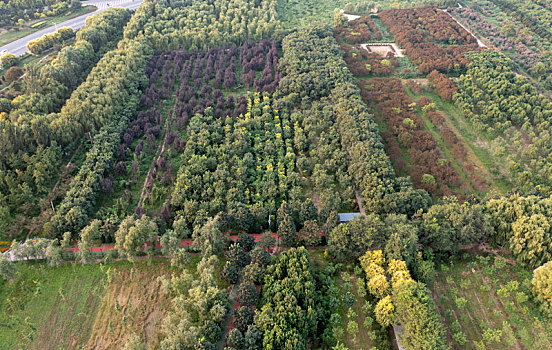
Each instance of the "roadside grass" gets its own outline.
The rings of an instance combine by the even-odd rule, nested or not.
[[[88,13],[95,11],[97,7],[91,6],[84,6],[79,9],[75,11],[69,11],[62,15],[43,19],[35,23],[42,23],[38,26],[32,27],[32,24],[25,28],[17,30],[6,31],[0,34],[0,46],[3,46],[9,43],[31,34],[36,32],[44,28],[63,22]]]
[[[449,341],[453,349],[552,349],[552,321],[543,316],[531,298],[530,287],[531,271],[519,265],[513,266],[500,257],[475,255],[470,253],[466,253],[459,257],[454,258],[450,262],[441,264],[436,273],[436,279],[431,289],[439,312],[445,324]]]

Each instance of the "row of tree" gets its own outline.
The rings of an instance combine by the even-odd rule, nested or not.
[[[3,113],[9,113],[2,122],[0,136],[0,165],[3,171],[0,176],[0,192],[5,195],[0,197],[0,205],[9,209],[10,213],[6,221],[10,227],[14,218],[22,213],[18,220],[18,230],[27,225],[25,221],[37,213],[36,205],[48,191],[60,171],[60,162],[63,155],[62,148],[74,142],[78,136],[64,143],[58,135],[63,134],[64,130],[56,132],[50,125],[59,116],[56,114],[74,89],[85,79],[88,73],[105,52],[115,45],[122,36],[122,28],[130,17],[130,13],[122,9],[109,9],[98,15],[88,18],[87,23],[77,34],[75,43],[62,49],[53,61],[39,69],[28,68],[24,80],[25,92],[11,101],[7,99]]]
[[[498,26],[493,24],[477,11],[485,11],[486,5],[482,3],[474,8],[465,7],[448,9],[448,11],[468,26],[489,40],[499,49],[523,68],[527,72],[538,80],[546,79],[546,80],[547,87],[552,88],[552,79],[545,78],[546,74],[550,72],[552,62],[550,57],[546,53],[546,47],[550,48],[551,43],[541,38],[534,37],[535,34],[529,31],[528,28],[505,19]]]
[[[352,76],[346,66],[332,32],[329,28],[308,28],[289,35],[283,40],[284,56],[280,62],[283,76],[278,93],[287,95],[286,103],[305,103],[327,96],[327,101],[331,103],[335,121],[338,127],[343,151],[348,155],[348,171],[363,200],[362,204],[367,212],[390,212],[399,211],[411,215],[417,210],[419,202],[425,202],[428,194],[424,191],[412,190],[411,185],[406,181],[396,179],[392,166],[383,148],[377,126],[360,97],[359,89],[354,85]]]
[[[229,42],[242,43],[247,39],[257,40],[268,39],[275,33],[278,23],[275,18],[276,0],[234,0],[230,1],[218,0],[206,2],[198,2],[185,0],[169,1],[161,1],[147,0],[137,10],[134,16],[135,20],[127,29],[125,38],[132,39],[147,43],[157,50],[178,49],[197,49],[216,46]]]
[[[66,41],[74,37],[75,34],[72,28],[62,27],[55,32],[50,34],[46,34],[39,38],[32,40],[27,43],[27,49],[33,54],[38,55],[44,52],[53,48],[57,45],[62,45]]]
[[[399,172],[409,174],[417,188],[422,188],[433,194],[441,193],[445,195],[450,195],[453,188],[459,186],[461,182],[459,175],[452,167],[449,161],[442,156],[442,152],[430,131],[426,130],[425,125],[420,113],[427,113],[432,106],[429,104],[422,106],[422,110],[418,112],[417,105],[407,94],[399,79],[381,78],[376,78],[367,82],[363,80],[358,82],[363,99],[366,103],[374,103],[375,108],[385,121],[389,128],[389,132],[381,132],[387,144],[387,151]],[[401,146],[407,150],[408,158],[404,155]],[[405,158],[411,160],[411,165],[407,164]]]
[[[80,1],[64,0],[11,0],[0,3],[0,27],[8,27],[17,24],[25,24],[25,22],[31,19],[36,19],[48,16],[57,16],[67,11],[71,4],[71,8],[80,8],[81,6]]]
[[[79,137],[85,132],[106,127],[114,120],[126,120],[127,123],[135,118],[141,92],[149,85],[144,72],[147,63],[152,54],[152,47],[163,51],[174,47],[187,48],[193,46],[180,41],[171,41],[172,35],[183,34],[178,31],[195,28],[202,32],[207,29],[200,26],[185,26],[182,21],[168,20],[167,16],[189,14],[197,10],[203,16],[207,16],[213,26],[222,26],[227,17],[220,18],[215,10],[222,6],[233,6],[238,8],[256,5],[252,2],[240,1],[230,4],[219,2],[213,4],[181,2],[169,2],[146,1],[139,8],[125,29],[124,40],[119,44],[118,49],[108,52],[89,75],[87,81],[78,87],[52,124],[54,130],[65,130],[59,135],[65,143],[72,138]],[[56,232],[65,231],[67,226],[73,226],[73,222],[66,215],[70,210],[86,214],[80,218],[89,219],[90,206],[81,201],[81,194],[97,197],[98,186],[89,189],[69,191],[62,205],[63,210],[56,215],[65,219],[53,221]],[[264,12],[265,7],[261,6],[258,11],[240,11],[239,16],[244,20],[249,20],[248,28],[254,29],[253,21],[259,16],[270,21]],[[243,43],[253,33],[245,31],[234,31],[227,28],[224,30],[234,36],[226,39]],[[105,164],[113,167],[114,156],[104,157]],[[154,25],[156,29],[164,27],[162,39],[158,30],[143,30],[138,28],[149,28]],[[211,43],[203,39],[196,43],[196,47],[206,47]],[[95,183],[107,174],[95,173],[92,177]],[[88,157],[93,159],[104,156],[99,153],[89,153]],[[126,128],[118,129],[123,133]],[[270,63],[272,68],[273,62],[271,58]],[[149,33],[146,37],[144,33]]]
[[[362,267],[366,274],[367,289],[378,301],[374,309],[376,319],[382,326],[387,327],[393,324],[398,324],[402,326],[403,330],[399,337],[401,345],[409,349],[447,349],[447,344],[443,325],[438,314],[435,310],[433,300],[428,289],[424,283],[414,281],[410,275],[407,265],[404,261],[395,259],[386,259],[381,250],[368,251],[359,258]]]
[[[499,52],[493,51],[469,54],[471,62],[467,72],[457,81],[458,92],[453,99],[477,129],[492,141],[491,153],[498,159],[502,159],[508,170],[511,178],[518,189],[526,193],[539,185],[539,191],[546,194],[550,192],[551,165],[548,159],[552,151],[550,141],[552,137],[550,121],[552,114],[552,104],[548,98],[538,93],[528,80],[514,71],[514,63]]]

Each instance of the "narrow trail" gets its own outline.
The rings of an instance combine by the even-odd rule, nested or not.
[[[218,350],[223,350],[225,346],[226,335],[227,335],[230,329],[231,323],[233,319],[232,315],[233,311],[237,307],[238,303],[237,298],[237,291],[239,286],[241,282],[241,277],[232,287],[229,293],[228,304],[232,306],[230,310],[227,312],[221,325],[221,327],[224,331],[222,335],[219,338],[214,347]]]
[[[169,133],[169,129],[173,118],[174,118],[174,114],[171,109],[171,111],[169,111],[170,117],[168,115],[165,120],[163,130],[164,128],[164,133],[163,142],[157,147],[156,155],[153,159],[145,179],[142,188],[141,194],[136,208],[141,207],[143,208],[144,200],[148,194],[147,185],[152,175],[153,168],[155,163],[159,161],[160,158],[163,154],[165,150],[168,138]]]
[[[359,205],[359,210],[362,215],[365,215],[365,213],[364,209],[362,205],[362,199],[360,195],[355,190],[355,196],[357,201],[358,207]]]

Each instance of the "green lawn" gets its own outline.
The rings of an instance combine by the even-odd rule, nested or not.
[[[69,11],[63,15],[47,18],[39,21],[44,23],[37,27],[33,28],[30,26],[22,29],[14,30],[7,31],[0,34],[0,46],[2,46],[45,28],[65,21],[82,15],[88,13],[95,11],[97,7],[91,6],[83,6],[82,8],[75,11]]]
[[[514,266],[495,256],[476,256],[466,252],[462,257],[441,265],[437,272],[435,281],[432,288],[432,293],[447,330],[449,341],[454,349],[552,349],[552,321],[544,317],[539,311],[536,304],[532,301],[528,287],[530,285],[531,271],[519,265]]]

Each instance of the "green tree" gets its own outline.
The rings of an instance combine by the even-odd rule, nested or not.
[[[61,265],[64,259],[64,248],[60,246],[58,240],[51,240],[51,241],[47,248],[46,253],[46,257],[48,265],[48,266],[53,267],[57,267]]]
[[[232,328],[228,333],[226,337],[226,341],[227,345],[233,349],[243,349],[244,343],[244,337],[241,331],[235,328]]]
[[[130,215],[122,221],[115,235],[115,247],[121,256],[126,256],[131,261],[133,261],[138,253],[144,251],[144,246],[146,242],[151,242],[155,244],[158,233],[158,229],[157,226],[153,220],[146,216],[136,219],[134,215]]]
[[[386,241],[386,233],[382,222],[378,215],[370,214],[368,215],[361,215],[346,224],[342,224],[333,229],[329,234],[328,245],[328,253],[332,259],[339,261],[358,258],[367,251],[383,246]]]
[[[0,57],[0,61],[2,68],[3,69],[7,69],[16,65],[18,61],[17,57],[13,54],[9,53],[6,53]]]
[[[316,291],[315,282],[309,257],[305,248],[301,247],[297,249],[293,248],[284,252],[279,256],[278,261],[268,267],[263,294],[263,307],[255,314],[255,323],[263,334],[263,349],[305,349],[306,340],[309,334],[314,335],[316,330],[318,312],[315,305]],[[301,286],[301,288],[293,288],[289,286]]]
[[[384,252],[387,259],[392,259],[403,260],[410,266],[414,261],[419,248],[418,235],[418,226],[416,222],[407,219],[406,215],[401,215],[391,214],[385,218],[385,228],[387,231],[387,242],[385,245]]]
[[[244,332],[247,330],[248,326],[252,324],[254,319],[254,314],[250,307],[246,306],[241,306],[233,311],[233,321],[232,325],[236,328],[242,332]]]
[[[0,254],[0,277],[5,280],[8,280],[14,277],[17,271],[14,263],[7,258],[4,254]]]
[[[99,238],[101,234],[100,230],[103,223],[99,220],[93,220],[90,224],[83,229],[80,234],[80,239],[78,243],[78,248],[77,257],[79,261],[83,264],[87,264],[93,262],[93,257],[90,249],[92,246],[93,242]]]
[[[162,254],[170,256],[171,260],[171,265],[183,268],[186,266],[190,259],[189,253],[187,252],[185,248],[181,248],[180,245],[181,240],[179,236],[175,230],[169,230],[160,238],[160,243],[162,247]]]
[[[423,283],[411,281],[413,282],[399,284],[394,288],[392,300],[395,306],[396,321],[404,326],[404,332],[401,338],[404,347],[410,349],[446,349],[447,347],[444,328],[441,322],[440,317],[435,310],[433,300],[427,287]]]
[[[220,230],[219,217],[217,217],[208,219],[206,223],[200,227],[196,226],[192,235],[194,246],[200,247],[203,256],[207,256],[219,254],[222,250],[226,242],[226,238]]]
[[[550,261],[535,269],[533,273],[533,277],[531,282],[532,286],[532,291],[536,298],[539,302],[543,311],[548,314],[552,314],[552,261]]]
[[[295,224],[293,220],[293,214],[291,209],[287,202],[283,201],[278,211],[278,235],[284,245],[290,247],[295,245],[296,241],[296,228]]]
[[[552,259],[552,237],[550,220],[545,216],[541,214],[536,214],[529,216],[522,216],[512,224],[512,235],[509,241],[511,250],[518,259],[533,266],[534,266]]]

